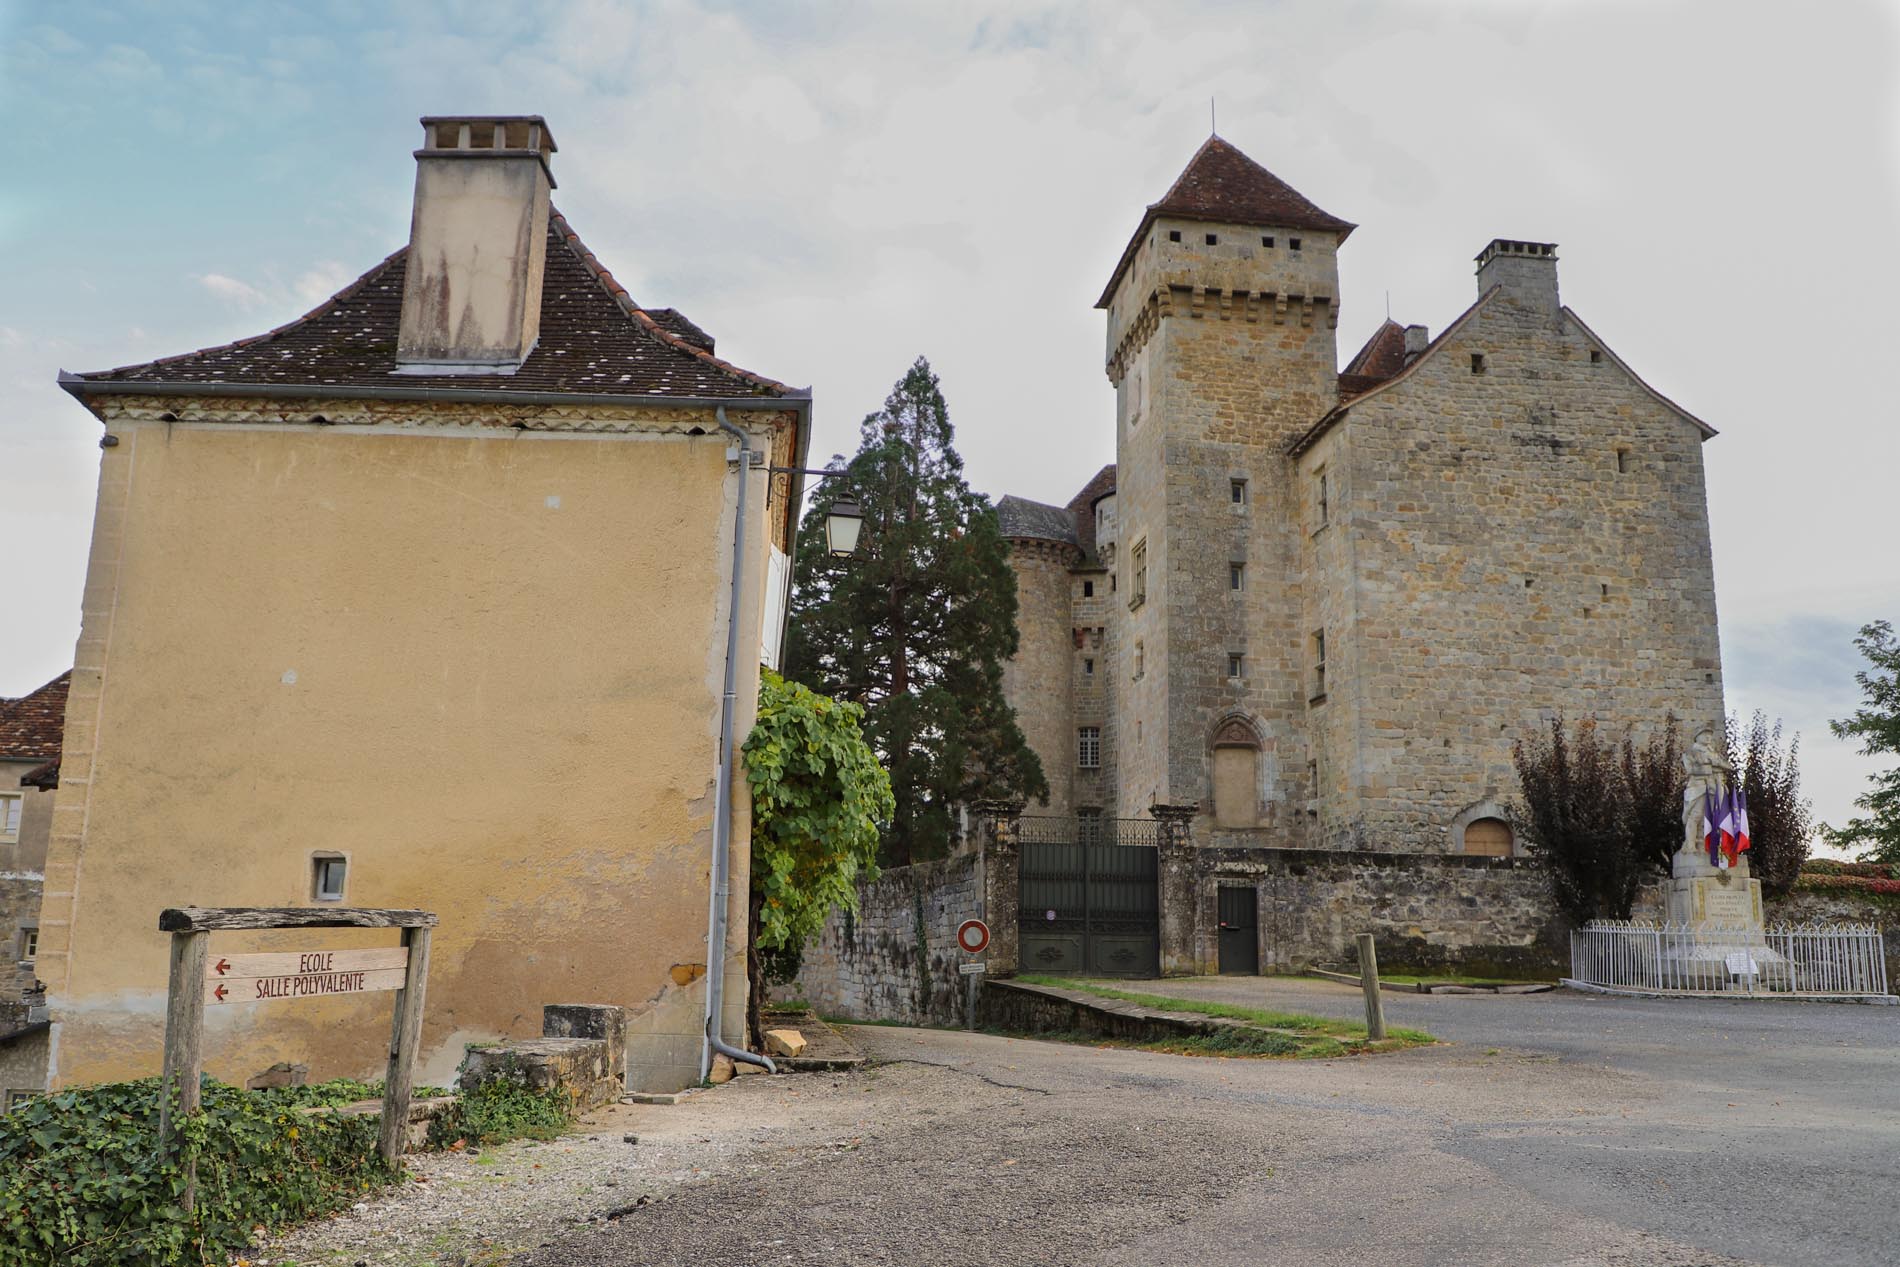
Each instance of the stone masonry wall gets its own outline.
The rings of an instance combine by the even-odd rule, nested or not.
[[[1433,851],[1451,849],[1450,822],[1477,802],[1508,800],[1516,788],[1510,744],[1555,712],[1651,732],[1673,710],[1687,738],[1724,714],[1700,428],[1645,389],[1556,298],[1553,261],[1548,286],[1493,291],[1404,378],[1353,407],[1328,440],[1301,456],[1299,475],[1309,516],[1319,467],[1330,470],[1334,522],[1307,546],[1308,624],[1328,629],[1328,700],[1315,706],[1317,735],[1334,768],[1321,806],[1325,846]]]
[[[0,1001],[20,1000],[37,981],[36,963],[21,958],[25,943],[25,930],[39,928],[45,860],[55,792],[20,786],[21,777],[40,763],[0,761],[0,789],[21,792],[23,800],[20,830],[17,841],[0,843]]]
[[[1536,974],[1555,971],[1567,957],[1566,929],[1555,913],[1545,876],[1527,859],[1312,849],[1252,848],[1227,844],[1219,832],[1197,851],[1197,893],[1191,938],[1196,971],[1218,971],[1218,889],[1223,886],[1253,887],[1257,894],[1262,972],[1293,971],[1315,964],[1348,962],[1354,958],[1353,937],[1361,932],[1374,932],[1381,968]]]
[[[820,1013],[854,1019],[954,1025],[962,1022],[963,988],[957,965],[968,958],[956,949],[955,930],[964,920],[983,917],[982,853],[967,854],[886,871],[875,881],[859,886],[860,909],[854,914],[835,910],[806,950],[798,980],[780,994],[795,994],[809,1001]]]
[[[1017,721],[1030,748],[1037,754],[1050,788],[1049,802],[1037,811],[1063,816],[1073,812],[1073,778],[1076,768],[1075,712],[1071,695],[1073,659],[1070,568],[1077,550],[1063,543],[1012,538],[1009,551],[1017,588],[1019,651],[1003,665],[1003,692],[1017,712]]]

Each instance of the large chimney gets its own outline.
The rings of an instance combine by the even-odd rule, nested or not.
[[[1556,262],[1556,244],[1495,239],[1476,257],[1478,291],[1481,297],[1495,285],[1503,288],[1504,298],[1523,306],[1554,314],[1559,308]]]
[[[557,149],[542,117],[530,116],[425,116],[425,147],[416,151],[417,173],[397,350],[398,374],[448,374],[513,373],[532,350],[538,335],[552,176],[548,156]]]

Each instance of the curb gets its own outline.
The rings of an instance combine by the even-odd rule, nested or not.
[[[1725,1000],[1740,1002],[1805,1002],[1838,1003],[1884,1006],[1900,1005],[1900,996],[1861,994],[1817,994],[1784,992],[1682,991],[1665,992],[1605,986],[1564,977],[1560,983],[1563,987],[1581,992],[1618,997],[1650,999],[1689,998]]]

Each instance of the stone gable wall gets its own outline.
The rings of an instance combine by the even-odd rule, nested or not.
[[[1076,762],[1075,710],[1071,693],[1074,665],[1071,629],[1071,564],[1077,551],[1062,543],[1028,540],[1010,540],[1010,555],[1017,586],[1019,651],[1003,665],[1003,692],[1016,710],[1018,725],[1041,762],[1050,790],[1049,802],[1040,812],[1067,816],[1073,810],[1072,788]]]
[[[1322,462],[1335,474],[1335,521],[1305,549],[1310,623],[1328,628],[1329,712],[1340,715],[1321,736],[1332,777],[1322,802],[1323,844],[1446,851],[1450,820],[1475,802],[1507,800],[1516,788],[1510,743],[1555,711],[1649,732],[1674,710],[1688,735],[1724,714],[1699,429],[1631,380],[1570,316],[1499,293],[1405,380],[1353,408],[1329,440],[1301,457],[1300,480],[1309,486]]]

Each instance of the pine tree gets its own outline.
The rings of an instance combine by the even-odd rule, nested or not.
[[[1855,675],[1866,705],[1847,718],[1829,723],[1836,738],[1861,740],[1864,756],[1900,755],[1900,637],[1896,637],[1890,622],[1882,620],[1865,625],[1854,642],[1871,666]],[[1840,828],[1823,827],[1829,842],[1840,848],[1863,848],[1862,861],[1900,863],[1900,766],[1871,775],[1874,788],[1854,801],[1867,816],[1853,818]]]
[[[1002,694],[1002,664],[1017,648],[1015,580],[992,506],[965,484],[946,405],[929,363],[920,357],[894,388],[881,410],[864,418],[857,455],[832,464],[844,473],[821,481],[800,531],[787,656],[787,675],[826,695],[865,706],[864,734],[890,773],[896,808],[884,842],[883,862],[898,866],[948,853],[959,807],[981,799],[1047,799],[1045,775]],[[856,555],[842,560],[829,556],[823,526],[834,502],[856,500],[864,517]]]

